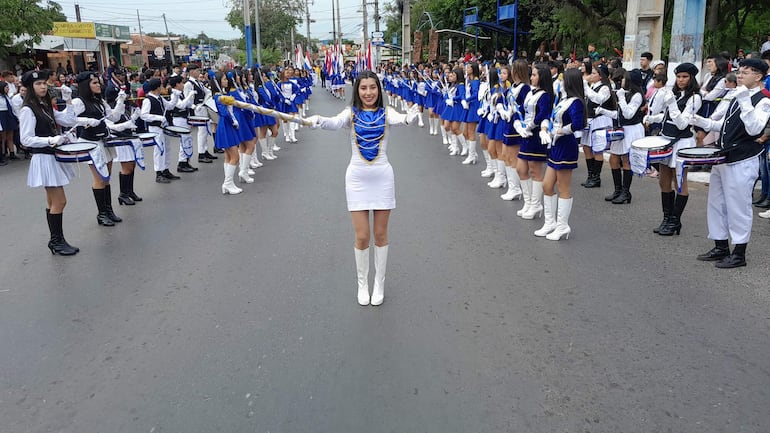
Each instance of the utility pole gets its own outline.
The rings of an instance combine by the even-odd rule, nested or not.
[[[255,12],[254,10],[255,21],[254,23],[256,40],[257,64],[262,65],[261,56],[261,30],[259,16],[259,0],[255,0]]]
[[[312,3],[312,0],[306,0],[306,50],[309,51],[310,43],[310,22],[311,24],[310,12],[309,8]]]
[[[362,0],[363,23],[363,35],[362,50],[365,50],[367,46],[368,32],[368,27],[367,4],[367,0]]]
[[[339,37],[340,41],[340,45],[342,44],[342,40],[343,34],[341,28],[341,20],[340,13],[339,0],[336,0],[336,5],[337,13],[336,18],[337,16],[337,33]]]
[[[333,28],[332,32],[333,36],[333,41],[332,45],[336,45],[337,44],[337,40],[336,25],[335,26],[336,20],[336,16],[334,4],[334,0],[332,0],[332,12],[333,18],[332,22]]]
[[[411,63],[411,38],[410,17],[411,13],[410,8],[410,0],[405,0],[404,3],[402,15],[402,66]]]
[[[250,0],[244,0],[243,5],[244,27],[246,51],[246,68],[250,67],[253,63],[252,40],[251,35],[250,10],[249,8],[250,4]]]
[[[165,13],[161,15],[163,16],[164,24],[170,49],[170,54],[172,66],[176,63],[175,61],[174,52],[174,48],[170,38],[170,36],[167,25]]]
[[[291,47],[289,51],[290,55],[289,54],[289,58],[292,63],[296,63],[296,62],[291,60],[293,59],[296,60],[296,56],[297,55],[293,56],[290,54],[295,53],[296,48],[295,39],[295,27],[291,27]],[[295,64],[294,67],[299,66]]]
[[[379,4],[379,0],[374,0],[374,5],[375,11],[374,13],[375,31],[378,32],[380,31],[380,25]],[[375,64],[379,65],[380,61],[381,47],[377,44],[375,54]]]
[[[146,62],[147,63],[149,67],[149,63],[146,52],[145,51],[143,40],[143,34],[140,17],[138,8],[137,11],[137,17],[139,29],[140,40],[141,54],[143,62],[143,66]]]
[[[76,20],[77,22],[81,22],[81,20],[80,7],[78,3],[75,3],[75,8]]]

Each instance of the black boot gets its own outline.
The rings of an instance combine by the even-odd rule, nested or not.
[[[63,235],[62,218],[64,214],[51,214],[49,209],[46,209],[48,224],[49,225],[50,239],[48,247],[54,255],[59,254],[64,256],[75,255],[79,250],[79,249],[68,244]]]
[[[105,209],[108,217],[114,222],[122,222],[122,218],[118,217],[114,212],[112,207],[111,196],[111,185],[109,184],[105,186]]]
[[[129,178],[127,181],[128,195],[132,198],[134,202],[139,202],[143,200],[140,196],[136,195],[134,191],[134,174],[136,174],[132,171],[129,175],[128,174]]]
[[[206,157],[213,160],[218,159],[218,157],[211,154],[207,150],[204,154]]]
[[[756,205],[757,204],[767,199],[767,195],[765,194],[761,194],[757,199],[753,200],[752,204]]]
[[[106,189],[93,189],[93,192],[98,211],[97,220],[98,225],[110,226],[114,226],[116,224],[108,217],[106,210]]]
[[[736,244],[734,247],[733,252],[716,263],[715,266],[718,268],[726,269],[746,266],[745,253],[747,244]]]
[[[673,206],[674,199],[676,194],[672,191],[673,192],[661,192],[661,202],[663,214],[663,219],[658,227],[652,230],[654,233],[658,233],[668,222]]]
[[[585,181],[580,184],[585,187],[593,177],[594,165],[595,159],[591,158],[591,159],[586,158],[587,173],[587,177]]]
[[[676,194],[674,203],[668,223],[663,227],[660,230],[658,234],[664,236],[671,236],[675,234],[679,235],[682,227],[681,220],[681,216],[686,206],[689,196],[680,195]]]
[[[619,204],[630,203],[632,198],[630,191],[630,187],[633,179],[633,172],[630,170],[623,170],[622,177],[622,187],[621,194],[612,201],[613,204]]]
[[[180,161],[179,163],[178,161],[177,171],[180,172],[187,173],[197,171],[186,161]]]
[[[162,171],[156,171],[156,183],[170,183],[170,180],[168,179],[164,176]]]
[[[588,180],[584,186],[587,188],[597,188],[601,187],[601,172],[603,164],[603,160],[594,160],[593,166],[594,164],[593,176]]]
[[[171,180],[175,180],[180,179],[180,177],[172,173],[171,173],[169,169],[164,169],[161,174],[167,179]]]
[[[118,197],[118,201],[120,205],[135,205],[134,201],[129,194],[130,188],[127,183],[130,181],[130,175],[125,175],[121,173],[119,175],[120,193]]]
[[[613,193],[605,197],[605,201],[610,201],[614,202],[615,199],[621,194],[622,188],[622,178],[621,169],[620,168],[616,169],[612,169],[611,171],[615,189]]]
[[[761,201],[753,205],[759,208],[768,209],[770,209],[770,196],[766,197]]]
[[[728,240],[715,240],[715,247],[703,254],[697,255],[697,260],[702,261],[717,261],[722,259],[730,255],[729,245]]]
[[[4,153],[1,149],[0,151],[0,166],[4,166],[8,164],[8,161],[6,161]]]

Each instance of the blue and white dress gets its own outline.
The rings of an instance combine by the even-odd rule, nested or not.
[[[579,146],[578,141],[574,134],[583,130],[585,122],[584,107],[583,101],[577,98],[571,97],[560,102],[557,106],[553,115],[553,122],[552,129],[554,134],[561,127],[563,135],[558,136],[550,149],[547,162],[548,166],[556,170],[573,169],[577,168],[579,156]]]
[[[377,210],[388,210],[396,207],[393,171],[386,154],[387,148],[389,127],[393,125],[407,125],[407,116],[398,112],[391,107],[369,111],[347,108],[334,117],[319,117],[319,125],[322,129],[331,130],[350,128],[350,141],[352,153],[345,177],[347,203],[349,211]]]

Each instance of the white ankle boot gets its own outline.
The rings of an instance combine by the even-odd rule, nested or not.
[[[514,168],[506,166],[505,169],[507,177],[508,189],[506,193],[501,195],[501,199],[511,201],[517,198],[521,198],[522,194],[519,177],[517,172]]]
[[[249,183],[249,184],[254,182],[254,179],[250,177],[249,172],[250,155],[244,153],[240,153],[240,159],[239,163],[240,167],[239,169],[238,176],[241,182]]]
[[[470,164],[476,164],[478,157],[478,155],[476,149],[476,141],[467,141],[468,151],[468,155],[466,159],[461,163],[466,165]]]
[[[536,181],[532,180],[532,186],[530,202],[530,207],[527,212],[524,213],[520,216],[524,219],[533,219],[537,216],[541,216],[543,211],[542,198],[543,194],[543,190],[542,181]]]
[[[358,286],[357,297],[359,305],[364,306],[370,304],[370,299],[368,283],[369,267],[369,255],[370,249],[368,246],[365,250],[360,250],[354,247],[355,256],[357,273],[357,284]]]
[[[491,156],[487,150],[482,150],[486,164],[486,168],[481,172],[481,177],[486,178],[491,178],[494,174],[494,170],[493,165],[494,161],[492,160]]]
[[[528,212],[531,205],[532,185],[532,179],[521,180],[521,184],[522,194],[522,198],[524,202],[524,206],[516,212],[517,216],[522,216],[526,212]]]
[[[551,240],[559,240],[564,236],[567,240],[571,232],[571,229],[568,224],[572,206],[573,198],[566,199],[558,198],[558,205],[555,230],[546,236],[546,239]]]
[[[381,246],[375,246],[374,251],[375,275],[374,280],[374,284],[371,297],[371,305],[375,306],[382,305],[384,298],[384,282],[387,265],[388,251],[389,245]]]
[[[544,218],[545,222],[542,228],[534,232],[534,235],[538,237],[544,237],[556,229],[556,219],[555,214],[557,205],[558,195],[554,194],[550,196],[544,195],[543,200]]]
[[[224,163],[224,173],[225,175],[224,182],[222,185],[222,194],[229,194],[233,195],[241,193],[242,189],[238,188],[234,183],[233,179],[237,166],[226,163]]]

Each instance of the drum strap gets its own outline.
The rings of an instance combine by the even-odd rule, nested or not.
[[[55,153],[55,148],[49,146],[47,147],[26,147],[26,150],[31,154],[45,154],[54,155]]]

